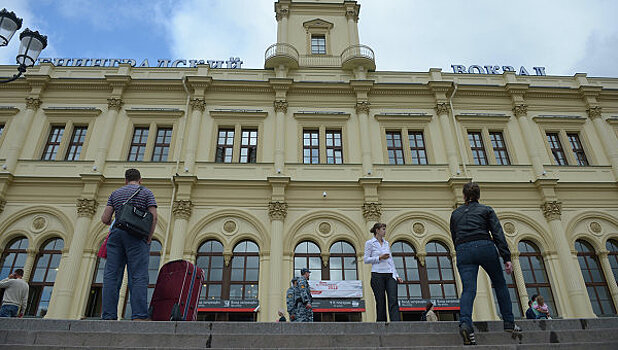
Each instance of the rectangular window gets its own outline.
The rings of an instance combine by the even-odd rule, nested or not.
[[[173,128],[159,128],[157,131],[157,135],[154,148],[152,157],[152,161],[158,162],[162,162],[167,161],[171,142]]]
[[[79,126],[75,126],[73,132],[67,152],[65,159],[70,161],[79,160],[79,159],[84,142],[87,131],[87,127]]]
[[[399,131],[387,131],[386,134],[387,150],[390,164],[404,164],[403,148],[401,134]]]
[[[328,164],[343,164],[342,147],[342,134],[340,130],[326,130],[326,159]]]
[[[319,164],[319,134],[318,130],[303,130],[303,163],[308,164]]]
[[[490,132],[489,134],[496,161],[498,165],[510,165],[510,161],[506,147],[506,146],[502,132]]]
[[[258,132],[257,130],[244,130],[243,128],[242,133],[241,141],[240,158],[240,163],[256,163],[257,150]]]
[[[422,131],[409,131],[408,136],[412,160],[412,164],[427,164],[427,159],[425,147],[424,137]]]
[[[560,142],[558,133],[546,133],[547,140],[554,158],[556,164],[562,166],[567,165],[566,157]]]
[[[312,35],[311,38],[311,53],[314,54],[326,54],[326,39],[324,35]]]
[[[52,126],[42,157],[42,160],[55,160],[58,149],[61,142],[65,127],[63,126]]]
[[[469,132],[468,135],[470,145],[473,157],[474,164],[479,165],[487,165],[488,163],[486,153],[484,148],[483,143],[481,132]]]
[[[586,156],[581,142],[578,133],[568,133],[567,136],[569,140],[571,147],[579,166],[588,166],[589,164]]]
[[[219,129],[218,134],[215,162],[224,163],[231,163],[232,161],[233,150],[234,138],[235,129]]]
[[[130,149],[127,161],[143,161],[149,130],[148,128],[136,127],[132,138]]]

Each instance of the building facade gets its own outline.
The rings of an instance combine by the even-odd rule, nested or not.
[[[516,75],[514,71],[501,74],[454,74],[431,68],[428,72],[384,72],[377,70],[373,50],[360,44],[357,26],[361,6],[355,1],[276,1],[277,42],[266,50],[264,69],[216,69],[205,65],[189,68],[137,68],[124,63],[114,67],[58,67],[46,62],[29,69],[25,77],[0,87],[0,277],[21,266],[31,287],[28,316],[71,319],[99,316],[103,261],[95,256],[109,229],[99,221],[110,192],[124,184],[124,170],[137,167],[158,201],[159,219],[151,248],[151,292],[160,266],[170,260],[185,259],[196,263],[207,272],[200,319],[275,321],[277,309],[284,309],[287,282],[305,265],[312,269],[312,280],[362,280],[363,299],[351,301],[354,306],[337,308],[350,300],[335,300],[317,312],[319,321],[375,321],[375,304],[369,283],[371,266],[363,264],[363,249],[373,223],[385,222],[399,274],[405,279],[399,290],[404,319],[417,319],[414,300],[429,299],[446,302],[457,298],[461,289],[449,227],[450,212],[463,201],[462,185],[473,179],[481,184],[481,201],[496,209],[512,252],[515,274],[507,278],[517,316],[524,312],[531,294],[543,294],[555,316],[567,318],[615,315],[618,295],[618,78]],[[489,277],[480,273],[475,308],[475,320],[499,319]],[[119,314],[129,315],[125,280],[121,292]],[[12,76],[14,67],[2,66],[0,76]],[[441,319],[458,317],[445,306]]]

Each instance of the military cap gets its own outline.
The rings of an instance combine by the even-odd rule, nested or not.
[[[311,273],[311,271],[307,268],[302,268],[300,272],[301,276],[302,275],[308,272]]]

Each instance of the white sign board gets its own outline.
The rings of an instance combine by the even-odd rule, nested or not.
[[[330,281],[320,281],[308,280],[311,290],[311,294],[313,298],[363,298],[362,286],[362,282],[358,280]]]

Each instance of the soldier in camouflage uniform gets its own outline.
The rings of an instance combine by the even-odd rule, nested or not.
[[[302,303],[298,305],[297,317],[299,318],[299,322],[313,322],[312,299],[310,289],[308,282],[309,276],[311,272],[308,268],[301,268],[301,277],[298,278],[298,285],[300,292]]]
[[[297,314],[297,307],[302,300],[300,297],[300,292],[298,286],[298,278],[294,277],[291,281],[290,286],[286,293],[286,299],[287,311],[289,315],[291,322],[299,322]]]

